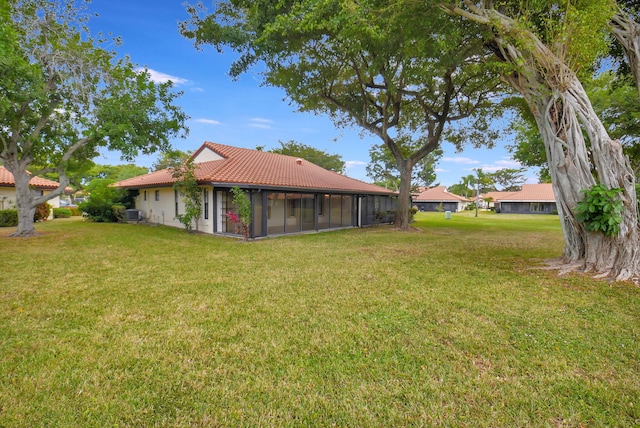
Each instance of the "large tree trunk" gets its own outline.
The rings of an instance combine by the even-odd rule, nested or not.
[[[17,169],[13,171],[8,168],[15,178],[16,202],[18,213],[18,226],[16,232],[10,235],[16,237],[26,237],[35,235],[34,221],[34,217],[36,205],[34,202],[34,196],[33,191],[30,187],[29,182],[31,178],[29,174],[24,170]]]
[[[32,177],[27,171],[28,163],[22,159],[4,159],[4,165],[13,175],[15,183],[16,197],[16,202],[18,214],[18,226],[16,232],[10,235],[12,237],[29,237],[35,235],[34,218],[36,207],[40,204],[62,194],[69,182],[63,170],[59,170],[60,187],[45,195],[37,196],[29,184]]]
[[[534,114],[544,141],[565,238],[564,261],[569,264],[579,264],[586,272],[595,272],[603,276],[611,275],[622,281],[640,275],[637,257],[639,249],[635,187],[635,178],[627,158],[623,155],[621,143],[610,139],[591,106],[582,85],[575,78],[563,92],[556,90],[543,107],[541,97],[536,100],[538,105]],[[576,206],[584,197],[581,191],[589,188],[597,182],[593,175],[608,188],[623,188],[622,200],[625,207],[619,234],[612,237],[604,234],[587,231],[574,215]],[[588,148],[584,138],[583,129],[587,134],[591,143]],[[589,154],[594,162],[589,163]]]
[[[505,80],[524,97],[534,116],[544,142],[565,241],[563,260],[567,267],[577,268],[622,280],[640,277],[640,247],[638,231],[638,218],[635,189],[635,177],[618,141],[612,141],[592,107],[584,89],[573,71],[533,34],[524,30],[512,19],[492,9],[476,7],[467,2],[468,10],[452,7],[444,8],[450,13],[454,13],[479,23],[490,26],[498,33],[488,44],[499,59],[514,66],[513,72],[504,76]],[[576,206],[584,197],[582,192],[596,183],[596,179],[608,188],[623,188],[622,198],[625,207],[619,233],[612,237],[600,233],[590,232],[577,220],[575,212]],[[518,46],[505,40],[503,35],[509,35],[519,42]],[[590,145],[583,139],[586,132]]]
[[[627,58],[627,62],[633,75],[639,93],[640,95],[640,25],[634,20],[632,16],[627,13],[623,10],[619,8],[617,12],[612,18],[610,24],[611,32],[621,45]]]
[[[396,212],[395,221],[396,227],[401,230],[405,231],[409,230],[409,210],[411,207],[411,179],[413,166],[411,164],[409,160],[403,160],[403,162],[397,164],[400,174],[400,185],[398,199],[398,204]]]

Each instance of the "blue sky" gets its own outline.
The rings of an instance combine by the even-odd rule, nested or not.
[[[120,55],[128,55],[134,63],[148,68],[155,80],[171,79],[177,89],[185,93],[176,101],[190,118],[187,124],[190,130],[188,138],[173,141],[174,147],[184,151],[196,149],[205,141],[253,149],[262,145],[268,150],[279,146],[279,141],[294,140],[334,154],[340,154],[347,163],[346,175],[365,181],[371,181],[366,175],[365,167],[369,160],[368,148],[381,142],[377,137],[363,134],[359,128],[337,129],[328,117],[296,112],[296,106],[289,103],[284,92],[277,88],[262,86],[258,70],[242,76],[234,82],[227,73],[235,55],[230,51],[220,54],[209,46],[198,52],[191,42],[178,33],[178,23],[188,19],[182,0],[93,0],[89,12],[99,14],[91,18],[89,27],[94,35],[98,32],[122,37],[123,44],[115,49]],[[473,173],[472,168],[481,168],[487,173],[498,169],[519,167],[504,148],[509,141],[497,142],[495,149],[467,149],[457,154],[451,145],[445,142],[443,146],[445,153],[437,168],[438,183],[448,186],[457,183],[461,177]],[[121,164],[118,154],[106,153],[95,161],[104,164]],[[140,156],[135,163],[142,166],[150,166],[156,158]],[[529,171],[529,182],[535,182],[535,171]]]

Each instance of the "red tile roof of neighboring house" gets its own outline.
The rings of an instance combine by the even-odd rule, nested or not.
[[[495,200],[500,202],[504,201],[517,202],[555,202],[555,195],[553,189],[552,184],[548,183],[542,184],[523,184],[521,191],[515,192],[511,192],[507,195],[501,197]]]
[[[447,191],[445,186],[437,186],[423,191],[413,198],[413,202],[434,201],[438,202],[443,201],[453,201],[470,202],[470,200],[458,195],[451,193]]]
[[[205,150],[211,150],[222,159],[202,162],[196,164],[196,178],[201,185],[206,183],[274,188],[343,191],[380,194],[394,194],[393,191],[326,170],[312,163],[295,157],[223,145],[209,142],[205,142],[191,157],[197,162],[197,157]],[[169,170],[162,170],[132,178],[113,184],[117,187],[140,188],[169,186],[175,181]]]
[[[55,189],[59,187],[59,183],[54,181],[38,177],[34,177],[30,179],[30,185],[38,189]],[[4,167],[0,165],[0,186],[5,187],[15,187],[15,182],[13,174]]]
[[[485,194],[481,194],[481,199],[485,200],[489,198],[491,198],[492,202],[501,200],[503,198],[513,194],[515,192],[494,191],[490,191],[492,192],[486,192]]]

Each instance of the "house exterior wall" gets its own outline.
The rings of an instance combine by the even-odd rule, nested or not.
[[[161,187],[159,188],[152,188],[140,189],[138,195],[135,199],[135,208],[143,211],[144,218],[150,223],[159,224],[176,227],[184,227],[176,217],[176,193],[172,187]],[[198,230],[209,233],[213,233],[213,217],[212,215],[213,209],[212,205],[213,199],[212,195],[213,191],[213,186],[203,186],[203,213],[202,217],[198,222]],[[177,194],[177,214],[184,214],[185,208],[182,195]],[[205,192],[209,201],[204,201]],[[208,214],[204,212],[206,206]]]
[[[246,190],[252,203],[253,211],[253,221],[251,227],[251,237],[260,237],[348,227],[363,226],[391,222],[397,199],[391,196],[313,193],[258,190]],[[208,186],[203,186],[203,214],[198,225],[198,230],[206,233],[219,234],[238,234],[236,227],[226,216],[227,211],[238,212],[233,205],[233,196],[228,188]],[[146,222],[184,228],[176,217],[176,199],[173,187],[140,189],[135,199],[135,208],[143,211]],[[178,194],[177,209],[179,214],[184,213],[184,203],[182,197]]]
[[[16,192],[14,187],[0,187],[0,210],[9,209],[16,209]],[[47,201],[52,208],[60,208],[60,200],[59,196],[57,196]],[[53,190],[45,190],[35,189],[36,195],[43,195],[50,194]],[[53,212],[50,212],[49,220],[53,218]]]
[[[450,211],[455,212],[461,211],[460,203],[455,201],[446,201],[440,202],[430,201],[428,202],[414,202],[413,205],[417,207],[419,211],[424,212]]]
[[[495,208],[497,213],[506,213],[529,214],[552,214],[557,212],[556,202],[512,202],[502,201],[495,203]]]

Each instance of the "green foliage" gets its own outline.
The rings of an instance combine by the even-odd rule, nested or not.
[[[188,7],[192,20],[181,25],[182,34],[194,40],[196,45],[211,44],[220,49],[227,46],[239,53],[239,58],[231,68],[231,75],[237,76],[259,61],[265,64],[264,83],[282,88],[300,110],[326,115],[339,127],[356,126],[378,137],[389,150],[402,180],[399,211],[396,219],[399,227],[407,229],[411,173],[416,164],[438,148],[443,137],[459,148],[463,142],[491,145],[495,140],[491,125],[494,114],[492,98],[499,83],[497,75],[485,65],[482,41],[474,29],[440,10],[438,1],[405,2],[369,0],[358,1],[316,0],[297,2],[270,0],[257,2],[219,1],[208,16],[201,7]]]
[[[82,212],[80,208],[76,207],[67,207],[71,213],[72,216],[82,216]]]
[[[415,216],[419,210],[417,206],[412,206],[409,210],[409,222],[411,223],[415,221]]]
[[[604,184],[593,185],[590,189],[582,190],[585,195],[584,200],[578,203],[576,207],[576,216],[578,220],[584,223],[587,230],[598,232],[599,231],[609,236],[614,236],[618,234],[620,225],[622,221],[622,212],[624,208],[620,195],[624,189],[617,188],[607,189]]]
[[[526,170],[525,168],[503,168],[488,175],[490,175],[494,182],[499,187],[501,191],[517,191],[521,189],[527,177],[524,174]]]
[[[116,221],[121,222],[126,222],[126,206],[121,204],[116,204],[111,207],[111,208],[113,215],[116,219]]]
[[[374,145],[369,149],[370,161],[366,168],[367,176],[371,178],[376,184],[389,189],[398,190],[400,185],[400,174],[398,170],[397,163],[389,149],[384,145]],[[423,158],[414,166],[411,176],[411,188],[414,189],[421,186],[432,186],[436,179],[436,174],[435,170],[437,163],[443,155],[442,149],[438,148]]]
[[[281,141],[279,142],[282,147],[270,150],[268,152],[298,157],[306,160],[323,168],[340,174],[344,173],[345,163],[342,159],[342,156],[338,154],[329,154],[328,152],[291,140],[285,143]]]
[[[23,174],[28,168],[34,176],[53,171],[58,174],[61,186],[68,186],[67,171],[85,171],[101,148],[119,151],[124,159],[130,160],[140,153],[149,154],[161,149],[168,149],[172,138],[184,136],[186,116],[174,103],[179,94],[173,91],[171,83],[155,83],[147,71],[131,63],[128,58],[107,49],[120,44],[120,39],[109,40],[101,36],[94,38],[88,32],[87,0],[72,2],[54,2],[46,0],[9,1],[2,12],[8,15],[10,32],[3,24],[2,54],[0,63],[0,115],[3,124],[0,128],[0,160],[19,169]],[[29,210],[33,204],[21,203],[17,210]],[[34,225],[19,225],[28,229],[17,233],[31,233]]]
[[[233,203],[238,212],[238,220],[237,224],[240,230],[241,235],[246,239],[248,239],[250,235],[250,225],[252,221],[252,211],[251,202],[247,194],[237,186],[236,186],[231,189],[231,193],[233,194]]]
[[[80,210],[83,212],[85,217],[89,220],[97,222],[118,222],[119,220],[112,208],[114,205],[121,204],[131,207],[131,205],[123,202],[126,197],[126,192],[120,189],[109,186],[113,183],[113,180],[107,179],[94,179],[87,187],[88,198],[79,205]]]
[[[8,209],[6,210],[0,210],[0,227],[14,227],[18,225],[18,211],[14,209]]]
[[[173,188],[178,191],[183,198],[185,214],[178,214],[176,218],[182,223],[187,231],[192,231],[194,223],[196,231],[198,228],[199,220],[202,214],[202,190],[198,185],[195,173],[196,165],[192,162],[186,162],[182,166],[172,169],[172,175],[176,180],[173,185]]]
[[[54,218],[69,218],[72,216],[72,212],[70,209],[66,208],[53,208],[53,214]]]
[[[52,208],[50,204],[46,202],[44,202],[38,205],[37,204],[34,214],[34,222],[42,221],[46,221],[51,213]]]
[[[156,161],[152,165],[152,169],[156,171],[169,168],[178,168],[186,162],[187,162],[191,155],[192,155],[192,151],[183,152],[183,151],[175,149],[170,150],[161,152]]]

